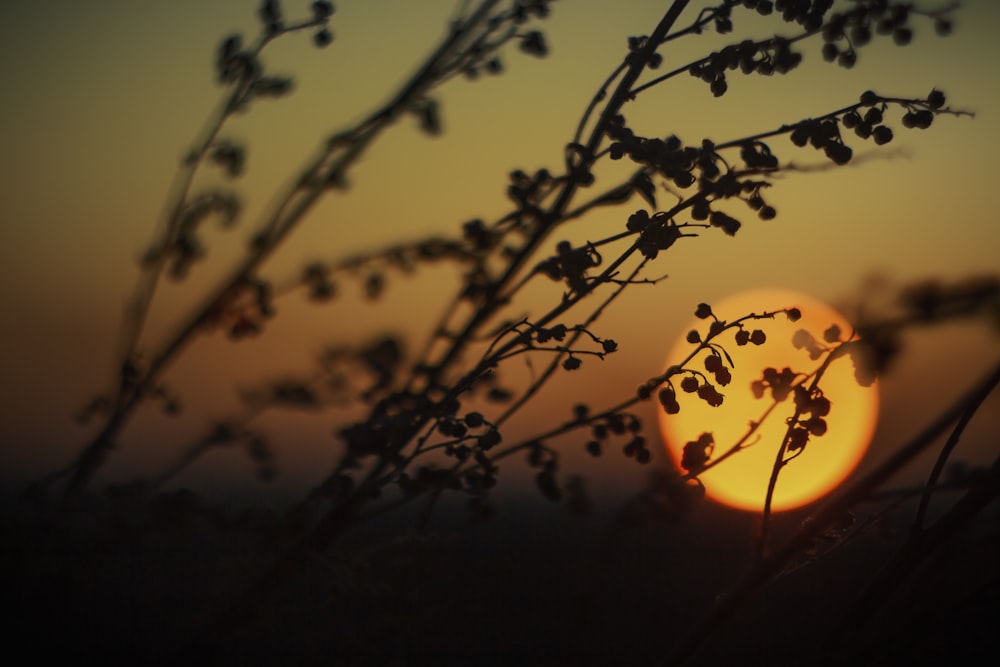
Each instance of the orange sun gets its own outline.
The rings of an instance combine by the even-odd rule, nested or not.
[[[845,339],[853,329],[843,316],[820,301],[795,292],[783,290],[755,290],[739,293],[711,306],[715,316],[729,322],[748,314],[797,307],[802,318],[793,323],[782,313],[772,319],[748,320],[744,325],[748,333],[760,329],[767,338],[761,346],[750,343],[739,347],[734,340],[735,330],[726,331],[713,341],[722,344],[733,360],[730,384],[715,387],[724,397],[722,404],[714,408],[694,393],[685,393],[679,385],[685,374],[672,377],[681,411],[675,415],[659,410],[659,428],[674,464],[680,467],[685,444],[699,439],[702,433],[710,433],[714,441],[709,465],[746,435],[752,422],[759,421],[773,401],[770,391],[755,399],[750,383],[761,379],[763,368],[785,369],[808,375],[819,367],[824,357],[813,360],[805,349],[798,349],[791,343],[797,330],[804,329],[823,345],[823,333],[835,323]],[[821,436],[812,435],[802,452],[781,469],[772,501],[772,510],[787,510],[807,504],[830,492],[851,473],[860,461],[873,435],[878,411],[878,388],[858,385],[851,360],[845,355],[831,363],[818,385],[830,403],[826,432]],[[790,396],[778,405],[746,442],[749,446],[699,475],[709,498],[732,507],[761,511],[775,460],[796,405]],[[670,350],[667,366],[682,362],[696,347],[683,336]],[[685,367],[702,371],[714,385],[713,373],[705,371],[704,360],[710,353],[703,351]],[[712,318],[694,320],[684,331],[695,329],[705,336]]]

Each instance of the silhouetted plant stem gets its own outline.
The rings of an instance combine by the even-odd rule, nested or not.
[[[282,404],[282,396],[273,394],[248,406],[238,418],[216,422],[210,430],[184,449],[177,458],[158,475],[151,478],[149,485],[151,491],[157,491],[209,451],[220,447],[229,446],[241,440],[245,440],[249,434],[249,424],[267,411]],[[297,385],[305,390],[313,390],[322,383],[330,380],[330,373],[324,370],[314,374]],[[309,407],[321,407],[318,405],[309,405]]]
[[[347,171],[378,135],[430,89],[473,63],[471,52],[492,49],[514,37],[516,29],[499,35],[496,42],[488,41],[503,21],[489,15],[499,0],[486,0],[476,5],[467,19],[456,19],[439,47],[393,99],[351,130],[333,136],[287,192],[255,237],[248,256],[178,331],[144,369],[136,367],[130,355],[122,369],[122,379],[111,413],[102,430],[80,458],[66,489],[75,493],[84,486],[103,461],[129,415],[189,340],[242,289],[255,279],[255,273],[327,189],[343,187]],[[554,228],[593,206],[624,201],[639,187],[640,176],[651,190],[649,164],[632,176],[630,188],[623,184],[567,214],[578,189],[591,184],[593,165],[609,151],[598,151],[614,124],[621,123],[620,108],[648,86],[633,88],[644,69],[659,63],[658,48],[671,39],[697,31],[714,19],[722,33],[721,21],[728,21],[728,11],[739,3],[728,0],[717,7],[703,10],[691,26],[671,35],[670,30],[688,3],[684,0],[673,2],[648,39],[636,37],[624,62],[596,92],[575,133],[577,139],[614,80],[618,82],[583,146],[575,142],[566,147],[567,175],[553,180],[544,198],[554,193],[554,202],[544,210],[533,210],[537,225],[523,246],[513,254],[499,278],[488,281],[478,304],[454,334],[446,325],[455,308],[449,308],[426,348],[428,357],[442,337],[449,342],[435,364],[425,363],[427,386],[436,386],[469,344],[481,338],[481,328],[508,302],[531,274],[518,283],[513,283]],[[170,224],[175,225],[197,165],[203,159],[224,118],[238,106],[253,75],[243,74],[216,121],[208,125],[207,137],[189,157],[188,170],[182,173],[180,192]],[[779,130],[707,148],[711,142],[703,143],[703,151],[707,150],[726,167],[728,178],[771,173],[778,168],[752,168],[737,172],[715,151],[739,146],[752,147],[761,138],[792,131],[793,126],[783,126]],[[565,312],[599,284],[614,281],[614,270],[608,270],[532,326],[542,326]],[[940,104],[919,100],[896,100],[899,104],[920,106],[924,114],[955,113],[941,107],[945,98],[939,92]],[[477,366],[445,395],[452,400],[479,378],[485,367]],[[408,435],[392,445],[396,456],[429,421],[417,419]],[[711,187],[676,206],[670,216],[709,195]],[[866,93],[867,99],[844,110],[895,100]],[[491,362],[494,363],[520,353],[511,341]],[[140,298],[136,320],[139,332],[149,302]],[[776,39],[752,44],[754,52],[776,43]],[[252,52],[255,56],[273,33],[267,32]],[[637,246],[632,246],[610,269],[625,261]],[[841,158],[847,151],[837,136],[836,147]],[[309,22],[283,29],[287,32],[314,25]],[[476,34],[476,26],[489,18],[486,30]],[[836,126],[836,113],[822,116]],[[468,3],[456,15],[462,17],[469,8]],[[691,64],[688,68],[709,62],[704,59]],[[529,212],[526,205],[514,215]],[[798,38],[817,32],[814,27]],[[643,190],[652,205],[653,195]],[[134,349],[136,336],[128,347]],[[174,230],[168,229],[167,242]]]
[[[490,456],[491,461],[498,461],[537,443],[556,437],[627,410],[646,400],[637,395],[633,396],[583,418],[578,418],[534,435],[519,442],[503,448]],[[673,375],[679,374],[697,357],[705,350],[711,347],[721,334],[747,321],[757,319],[769,319],[786,310],[778,310],[756,314],[752,313],[727,322],[726,326],[715,333],[711,333],[680,361],[674,364],[664,373],[648,380],[646,384],[652,387],[659,386]],[[702,473],[719,464],[747,446],[747,442],[770,415],[780,402],[775,400],[764,411],[758,420],[752,422],[745,434],[724,453],[710,461],[700,470],[680,476],[679,481],[685,481],[695,479]]]
[[[607,307],[621,294],[624,289],[645,267],[649,260],[644,257],[631,272],[628,278],[619,285],[586,319],[579,328],[570,334],[563,350],[553,356],[543,372],[530,385],[521,396],[512,403],[495,421],[498,426],[502,424],[534,397],[540,389],[556,371],[567,350],[571,348],[579,337],[583,335],[583,331],[597,320]]]
[[[802,411],[801,405],[796,404],[796,408],[789,422],[781,443],[778,449],[769,479],[762,513],[758,551],[758,558],[766,556],[773,498],[780,471],[791,461],[801,455],[805,448],[801,448],[791,456],[786,459],[786,455],[792,437],[793,429],[799,421]],[[810,393],[818,387],[819,382],[834,359],[842,355],[843,344],[827,352],[826,357],[814,374],[809,387]]]
[[[891,597],[939,547],[976,517],[985,507],[1000,495],[1000,456],[993,463],[965,494],[936,521],[928,527],[914,531],[892,559],[884,565],[877,576],[867,587],[844,616],[838,629],[831,635],[832,640],[864,627],[875,618]],[[962,417],[963,424],[955,429],[960,431],[979,407],[972,404]]]
[[[1000,382],[1000,361],[990,373],[944,411],[918,434],[897,450],[885,461],[863,477],[844,487],[821,505],[793,536],[783,545],[755,563],[742,579],[739,585],[719,600],[712,611],[673,651],[665,664],[674,666],[682,664],[694,656],[707,639],[739,611],[745,603],[763,588],[820,535],[855,505],[863,500],[933,443],[952,424],[968,411],[977,409]]]
[[[311,554],[321,554],[327,551],[341,534],[356,522],[356,511],[369,497],[364,493],[355,493],[323,516],[317,526],[296,538],[267,569],[252,579],[250,586],[200,628],[185,648],[189,652],[198,652],[202,646],[211,646],[228,635],[243,630],[254,619],[260,608],[286,584],[289,576],[300,574],[299,570]],[[376,467],[380,472],[389,462],[383,458]],[[366,480],[369,485],[378,475],[374,472]]]
[[[181,164],[164,207],[164,228],[146,257],[126,316],[116,386],[85,412],[104,411],[100,429],[71,465],[44,481],[66,480],[56,500],[67,509],[87,490],[142,401],[162,398],[168,414],[180,405],[160,381],[190,343],[240,317],[232,338],[259,333],[274,298],[308,285],[312,301],[326,301],[337,291],[328,274],[368,272],[365,295],[373,299],[382,291],[382,271],[445,258],[456,261],[462,272],[459,286],[416,355],[395,335],[348,353],[358,375],[375,380],[368,388],[347,379],[333,388],[363,415],[336,431],[342,455],[327,477],[286,513],[257,577],[204,626],[192,642],[195,648],[240,635],[288,582],[303,582],[301,569],[352,543],[358,522],[416,501],[420,531],[444,493],[466,494],[475,519],[486,513],[500,460],[525,451],[543,497],[583,512],[587,505],[582,484],[558,465],[574,434],[589,428],[588,454],[601,456],[608,445],[625,438],[624,454],[642,464],[651,461],[640,403],[658,401],[666,415],[678,414],[680,390],[717,408],[735,365],[720,334],[735,334],[735,345],[764,344],[764,331],[744,329],[743,323],[784,313],[794,322],[797,307],[722,320],[703,302],[694,314],[703,321],[686,337],[692,348],[681,361],[647,379],[635,392],[596,412],[583,398],[566,418],[552,417],[530,438],[513,442],[507,427],[559,372],[579,369],[582,358],[603,360],[619,346],[592,328],[628,286],[661,280],[643,277],[654,259],[695,228],[712,228],[733,237],[744,223],[723,210],[744,205],[763,221],[776,217],[765,190],[784,172],[819,170],[830,166],[797,168],[763,141],[783,135],[800,148],[819,149],[838,167],[852,160],[851,134],[881,146],[894,137],[881,115],[893,105],[906,111],[904,127],[927,129],[938,114],[971,115],[945,107],[945,95],[935,88],[926,99],[885,97],[870,91],[838,110],[718,144],[705,135],[688,145],[675,133],[639,136],[625,117],[638,95],[686,72],[705,82],[715,98],[727,92],[726,76],[787,74],[803,59],[788,46],[823,33],[825,59],[853,67],[856,44],[887,32],[901,45],[910,40],[909,14],[939,15],[898,0],[852,0],[844,13],[825,3],[716,1],[686,27],[671,33],[689,1],[672,0],[649,36],[629,37],[627,52],[589,100],[564,151],[560,173],[511,171],[508,193],[515,209],[490,223],[472,219],[452,238],[433,237],[310,265],[299,279],[278,291],[259,273],[326,193],[348,190],[352,168],[403,114],[416,114],[428,134],[440,132],[433,89],[454,77],[501,72],[500,46],[519,39],[522,52],[545,55],[544,34],[519,27],[549,14],[547,0],[457,0],[446,34],[406,81],[359,123],[322,141],[261,215],[249,246],[168,330],[164,343],[144,350],[153,302],[163,273],[184,277],[170,257],[199,258],[202,248],[189,233],[196,205],[219,193],[191,196],[203,166],[227,166],[216,150],[230,145],[220,134],[228,118],[253,97],[254,83],[291,84],[263,77],[258,55],[267,43],[284,33],[323,25],[334,7],[324,0],[310,4],[314,19],[284,25],[277,0],[265,0],[258,11],[265,29],[244,51],[238,34],[222,42],[247,60],[232,77],[220,66],[220,81],[229,85]],[[911,325],[985,311],[982,285],[964,302],[926,294],[897,321],[860,326],[861,342],[830,334],[823,361],[810,373],[782,372],[781,391],[765,372],[752,391],[768,384],[772,400],[724,452],[708,431],[686,446],[679,470],[662,471],[645,497],[674,505],[660,515],[675,518],[705,492],[699,476],[761,441],[760,427],[791,394],[797,400],[777,453],[765,494],[757,557],[742,582],[678,648],[674,658],[681,663],[754,594],[794,567],[812,563],[820,537],[834,541],[832,526],[959,418],[923,490],[912,536],[891,564],[897,569],[875,581],[860,603],[871,613],[932,551],[1000,493],[1000,459],[944,517],[924,530],[927,504],[962,430],[1000,379],[1000,368],[876,470],[835,495],[778,550],[770,550],[773,498],[780,473],[805,447],[792,433],[810,414],[821,422],[798,431],[819,436],[827,429],[818,409],[800,406],[799,392],[830,407],[818,386],[831,361],[854,350],[857,381],[866,384],[860,360],[870,353],[873,376],[884,371],[895,349],[888,338]],[[265,394],[248,394],[247,410],[196,439],[163,474],[129,488],[129,502],[154,515],[163,484],[212,448],[243,440],[269,466],[270,452],[249,422],[273,406],[330,407],[301,385],[281,382]],[[730,11],[741,7],[765,16],[776,9],[794,36],[740,41],[658,76],[664,44],[686,35],[733,30]],[[554,234],[598,207],[624,205],[637,194],[648,204],[595,240],[568,237],[544,256]],[[564,288],[553,304],[526,313],[517,299],[545,278]],[[595,196],[582,192],[595,183],[595,168],[621,159],[623,181]],[[523,360],[530,378],[512,387],[503,372]],[[664,210],[657,203],[657,191],[677,200]],[[333,39],[325,28],[314,36],[319,47]],[[996,303],[1000,282],[984,286]],[[860,531],[839,534],[841,546]],[[108,505],[121,502],[109,487]]]
[[[590,100],[579,122],[573,138],[573,143],[579,143],[583,135],[587,122],[594,111],[607,94],[608,87],[627,69],[628,65],[627,60],[618,65],[605,81],[600,86],[597,93]]]
[[[348,524],[345,519],[368,493],[389,465],[389,457],[382,456],[365,475],[363,480],[345,503],[330,510],[314,531],[314,539],[310,541],[316,548],[326,548],[331,544],[338,531]],[[493,366],[519,344],[514,339],[496,349],[453,385],[441,402],[445,403],[459,395],[472,385],[485,370]],[[589,293],[589,289],[562,301],[534,325],[535,328],[544,326],[572,307]],[[430,415],[425,414],[417,418],[406,434],[401,437],[395,445],[397,453],[420,431],[424,428],[431,419]],[[604,280],[598,279],[595,284],[603,283],[635,250],[634,244],[606,268],[603,273]],[[329,482],[341,469],[342,463],[324,483]],[[349,509],[345,514],[343,510],[349,505]]]
[[[507,302],[498,296],[529,260],[554,226],[559,221],[572,200],[583,174],[589,173],[599,143],[604,139],[609,121],[627,100],[628,91],[645,67],[651,55],[687,5],[689,0],[675,0],[653,32],[640,57],[633,60],[601,115],[580,158],[581,162],[570,174],[553,203],[541,216],[537,229],[510,261],[501,277],[489,285],[480,307],[475,309],[440,358],[432,364],[427,364],[428,371],[426,381],[429,386],[437,383],[445,369],[450,367],[469,343],[476,338],[477,331]],[[316,530],[316,543],[327,546],[343,522],[334,518],[334,514],[340,515],[339,508],[333,508],[326,516],[331,520],[322,520]],[[467,389],[489,365],[481,361],[448,391],[442,403],[454,398]],[[386,457],[381,457],[351,495],[351,503],[360,495],[367,493],[371,485],[387,467]],[[417,418],[409,429],[392,446],[396,454],[432,419],[428,414]],[[565,300],[535,326],[541,326],[569,308]],[[499,357],[508,352],[514,343],[510,343],[498,352]],[[627,258],[634,247],[619,257],[619,264]],[[326,481],[330,480],[342,468],[341,463]]]
[[[464,24],[453,25],[448,35],[420,69],[391,101],[366,119],[354,130],[334,137],[282,201],[256,238],[250,253],[177,331],[165,346],[152,360],[139,379],[131,386],[121,385],[112,411],[99,433],[82,451],[72,469],[72,475],[62,495],[62,506],[68,506],[81,493],[102,465],[131,414],[165,369],[203,326],[208,316],[241,284],[256,271],[290,233],[329,187],[343,182],[347,171],[381,132],[396,121],[406,110],[411,101],[423,95],[441,73],[444,61],[470,31],[483,21],[499,0],[484,0]],[[138,326],[144,321],[156,280],[146,280],[146,289],[141,291],[134,317]],[[227,102],[222,116],[210,127],[206,141],[201,144],[201,156],[232,106]],[[178,202],[182,202],[194,172],[187,168],[182,177]],[[176,221],[176,208],[168,224],[167,239],[171,237]],[[331,159],[346,139],[346,148],[338,158]],[[301,195],[286,213],[285,208],[297,193]],[[132,350],[136,343],[129,341],[125,349]],[[140,332],[136,329],[132,339]]]
[[[223,98],[215,112],[211,115],[194,146],[183,159],[167,198],[165,228],[153,246],[164,248],[174,241],[181,221],[181,217],[197,173],[226,121],[235,113],[240,102],[247,94],[251,79],[247,74],[232,84],[232,90]],[[143,269],[123,322],[122,343],[123,347],[119,368],[133,362],[137,355],[137,349],[158,284],[166,265],[167,258],[164,253],[159,253],[143,264]],[[249,49],[252,58],[256,58],[270,42],[283,35],[324,24],[324,20],[315,19],[282,27],[279,31],[266,31],[258,37],[256,45]],[[119,399],[123,398],[123,388],[119,387]]]
[[[553,450],[540,444],[547,440],[593,424],[622,413],[646,399],[636,395],[601,411],[578,417],[563,424],[503,448],[489,456],[490,463],[494,463],[529,447],[541,447],[549,451]],[[673,365],[663,375],[650,379],[646,384],[651,387],[658,386],[673,375],[681,373],[689,363],[704,351],[716,345],[715,341],[719,336],[749,320],[769,319],[788,310],[779,310],[757,314],[752,313],[727,322],[719,331],[711,332],[679,363]],[[722,454],[714,458],[698,470],[689,472],[677,478],[678,483],[697,480],[698,476],[718,465],[752,444],[748,442],[779,404],[779,400],[773,400],[757,420],[752,421],[746,432]],[[574,338],[581,334],[634,278],[645,264],[645,259],[628,279],[618,283],[618,289],[601,304],[585,323],[576,329]],[[369,516],[375,516],[407,504],[422,494],[418,493],[389,502],[374,510]],[[424,530],[431,510],[444,488],[431,489],[427,509],[421,513],[420,530]],[[479,466],[478,462],[465,463],[458,461],[450,467],[451,476],[456,477]],[[421,454],[436,448],[422,449],[422,441],[397,469],[404,469]],[[544,382],[544,374],[528,388],[537,391]],[[494,423],[498,427],[510,413],[509,409]],[[559,352],[565,353],[574,343],[570,339]],[[492,347],[483,358],[496,359]],[[555,361],[549,365],[546,372],[551,372],[555,366]],[[815,371],[806,376],[806,380],[814,376]]]
[[[502,276],[490,286],[485,298],[485,305],[474,312],[456,336],[453,342],[437,362],[433,364],[429,382],[437,381],[442,370],[450,365],[459,355],[468,341],[474,338],[478,328],[491,318],[504,303],[498,296],[533,255],[570,203],[579,185],[579,181],[571,174],[555,201],[539,220],[538,229],[510,262]],[[675,0],[653,32],[644,49],[642,58],[636,58],[625,73],[591,133],[581,159],[577,174],[588,173],[593,162],[597,147],[605,136],[608,124],[627,100],[629,89],[647,65],[648,58],[688,4],[688,0]]]
[[[417,361],[412,365],[409,376],[404,384],[405,391],[413,391],[418,375],[418,369],[430,367],[430,357],[436,343],[445,340],[455,341],[461,336],[449,332],[449,322],[456,313],[463,300],[463,294],[459,292],[453,296],[447,305],[417,357]],[[638,170],[627,180],[607,190],[601,194],[562,215],[560,224],[579,218],[599,206],[618,204],[631,197],[633,190],[632,184],[639,175],[645,173],[647,169],[643,168]],[[504,294],[495,298],[498,308],[509,304],[517,293],[531,280],[537,276],[538,272],[531,272],[525,275]],[[616,241],[634,234],[627,231],[612,236],[594,244],[595,246]],[[516,210],[507,214],[496,223],[494,227],[517,216],[521,211]],[[479,340],[477,336],[471,336],[468,342]]]
[[[964,430],[975,414],[978,405],[969,408],[963,415],[940,451],[921,495],[912,528],[912,533],[917,534],[923,531],[926,514],[931,498],[950,455],[958,443]]]
[[[600,87],[597,94],[591,99],[578,124],[573,141],[577,144],[581,140],[586,124],[596,107],[605,97],[609,86],[625,71],[629,64],[627,60],[615,68]],[[686,28],[664,36],[656,47],[687,34],[697,33],[706,25],[714,19],[717,8],[708,8],[702,12],[703,16]],[[654,79],[630,91],[629,101],[634,100],[637,94],[689,69],[692,63],[690,63],[669,74]],[[739,4],[735,0],[726,0],[719,6],[729,8]]]

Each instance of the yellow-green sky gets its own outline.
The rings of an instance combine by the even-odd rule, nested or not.
[[[150,240],[179,159],[221,94],[211,69],[217,42],[232,31],[255,34],[255,3],[249,0],[148,2],[56,2],[0,4],[0,165],[0,304],[0,467],[19,477],[66,461],[88,432],[73,425],[71,415],[109,380],[120,316],[136,276],[135,259]],[[934,86],[946,91],[951,106],[976,112],[976,118],[940,117],[929,130],[907,130],[891,115],[896,141],[881,149],[853,140],[859,164],[818,173],[790,175],[772,188],[778,219],[766,222],[749,218],[735,239],[713,232],[672,249],[650,273],[671,275],[659,287],[629,289],[599,331],[620,341],[622,352],[553,389],[563,399],[571,389],[598,405],[625,396],[663,364],[662,357],[695,306],[750,286],[790,287],[836,303],[856,298],[866,277],[878,272],[897,282],[928,276],[947,278],[998,270],[1000,235],[992,185],[1000,136],[1000,78],[996,74],[1000,4],[986,0],[966,0],[951,37],[937,38],[928,21],[915,21],[916,41],[904,48],[883,39],[862,50],[859,65],[850,72],[822,62],[817,39],[804,45],[805,65],[786,77],[730,76],[730,92],[720,100],[689,76],[644,94],[624,111],[639,133],[724,141],[839,108],[870,88],[887,95],[924,97]],[[388,132],[351,174],[351,191],[326,198],[264,273],[280,282],[312,259],[334,259],[399,240],[456,232],[460,223],[476,216],[490,220],[507,211],[506,174],[512,169],[558,168],[582,109],[606,74],[620,61],[629,35],[649,34],[669,2],[661,1],[559,0],[543,27],[552,53],[542,61],[510,50],[503,76],[451,81],[438,94],[446,133],[428,139],[409,118]],[[288,99],[259,102],[224,133],[249,144],[248,174],[236,184],[248,204],[242,227],[211,236],[210,261],[233,257],[224,245],[240,246],[257,215],[323,137],[358,120],[390,96],[442,34],[454,1],[342,0],[332,23],[336,41],[324,51],[312,48],[307,35],[286,37],[265,54],[272,72],[295,75],[297,89]],[[190,418],[166,432],[163,419],[139,419],[124,439],[111,469],[148,472],[169,459],[175,436],[196,433],[205,418],[223,416],[236,407],[234,386],[305,368],[322,344],[335,340],[359,341],[386,330],[416,333],[441,310],[457,274],[437,268],[409,282],[392,278],[386,298],[372,306],[351,295],[320,309],[295,295],[280,305],[278,323],[262,339],[237,346],[199,339],[169,377],[194,409]],[[333,456],[330,419],[278,415],[269,430],[296,434],[277,443],[288,475],[309,481]],[[983,366],[996,357],[996,339],[981,335],[958,345],[943,338],[921,348],[936,372],[974,378],[977,368],[945,363],[984,354]],[[671,68],[735,39],[791,30],[778,20],[762,21],[737,11],[735,37],[710,35],[662,51]],[[635,203],[594,214],[565,236],[596,239],[619,230]],[[822,155],[779,138],[771,144],[781,157],[805,165],[824,165]],[[169,292],[151,321],[153,344],[186,301]],[[905,404],[916,399],[889,384],[887,422],[905,426]],[[556,404],[543,402],[523,415],[522,434]],[[291,15],[305,15],[308,2],[284,2]],[[692,2],[684,18],[690,20],[702,3]],[[211,261],[198,276],[212,276]]]

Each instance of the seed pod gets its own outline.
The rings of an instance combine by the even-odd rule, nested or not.
[[[890,142],[892,140],[893,136],[892,130],[886,126],[882,125],[875,128],[873,132],[873,139],[877,145],[883,145]]]

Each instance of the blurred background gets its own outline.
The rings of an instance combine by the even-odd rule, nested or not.
[[[5,97],[0,109],[0,304],[0,468],[8,483],[20,483],[68,462],[95,426],[79,426],[73,418],[92,397],[110,386],[122,313],[137,276],[137,260],[152,240],[177,165],[222,94],[212,69],[217,45],[232,32],[256,35],[256,1],[141,3],[112,0],[79,2],[0,4],[0,67]],[[939,87],[954,108],[975,112],[975,118],[940,116],[928,130],[904,129],[895,110],[887,117],[897,139],[883,148],[854,139],[855,161],[833,170],[820,153],[777,137],[770,145],[782,159],[817,169],[782,177],[768,195],[779,216],[768,222],[743,214],[744,227],[734,239],[712,229],[660,256],[648,275],[670,274],[660,285],[631,287],[596,326],[596,334],[618,340],[620,352],[555,380],[504,432],[510,442],[567,419],[575,402],[604,407],[632,395],[637,385],[659,371],[697,305],[752,287],[794,288],[833,304],[850,318],[860,302],[891,294],[898,285],[929,278],[947,281],[996,271],[1000,234],[991,183],[1000,133],[1000,84],[995,74],[1000,6],[987,0],[967,0],[956,15],[954,35],[938,38],[931,22],[914,18],[915,43],[901,48],[882,37],[863,49],[853,71],[822,62],[819,39],[803,43],[804,65],[786,77],[730,76],[728,94],[715,99],[705,84],[685,75],[639,96],[624,112],[638,134],[726,141],[840,108],[869,88],[886,95],[922,97]],[[434,94],[442,109],[443,136],[430,138],[408,117],[382,137],[350,175],[351,189],[328,195],[262,273],[279,285],[290,284],[310,260],[334,260],[431,235],[458,236],[462,221],[498,218],[511,208],[505,194],[510,170],[560,169],[563,152],[589,99],[626,51],[626,37],[650,33],[668,2],[575,0],[552,2],[552,16],[541,24],[551,53],[542,60],[508,49],[502,75],[453,80]],[[340,1],[331,25],[336,38],[326,50],[313,47],[308,33],[282,38],[263,55],[268,71],[295,77],[295,91],[286,99],[259,101],[222,132],[249,145],[247,172],[235,185],[247,205],[237,229],[207,233],[209,256],[184,284],[166,286],[154,305],[145,346],[155,348],[204,287],[224,273],[255,228],[254,222],[325,137],[356,122],[391,96],[443,34],[455,2]],[[108,481],[157,474],[212,420],[240,413],[239,391],[292,374],[308,374],[323,346],[397,334],[418,350],[459,279],[456,267],[434,266],[409,275],[388,272],[386,293],[375,302],[363,298],[362,278],[342,281],[339,299],[317,306],[296,291],[278,302],[279,315],[261,336],[233,344],[220,335],[197,338],[165,378],[186,409],[172,420],[152,408],[139,411],[103,473]],[[980,324],[950,326],[908,337],[908,353],[880,386],[883,408],[869,464],[921,427],[920,419],[946,404],[995,360],[1000,349],[995,332]],[[175,482],[200,491],[281,503],[321,477],[338,455],[332,429],[351,415],[274,411],[254,422],[276,449],[279,478],[259,483],[242,452],[221,450],[205,457]],[[642,485],[644,470],[615,453],[594,461],[583,455],[582,442],[568,442],[564,471],[583,473],[600,495],[622,500]],[[735,35],[684,39],[664,50],[663,72],[739,38],[790,32],[782,22],[737,9]],[[551,239],[598,239],[620,231],[639,198],[622,207],[598,210]],[[976,463],[989,455],[982,436],[1000,426],[996,396],[979,414],[958,456]],[[539,314],[560,292],[553,283],[528,291],[520,314]],[[526,486],[515,461],[501,478],[499,494],[520,494]],[[307,2],[284,2],[288,16],[308,16]],[[655,446],[654,467],[667,464],[661,447]],[[643,405],[654,441],[652,403]],[[681,23],[694,17],[701,3],[692,3]],[[211,171],[200,185],[222,183]]]
[[[821,154],[778,137],[769,143],[779,157],[803,168],[778,179],[767,195],[779,216],[767,222],[740,211],[744,226],[733,239],[714,228],[661,254],[646,277],[670,276],[656,286],[631,286],[591,329],[618,342],[619,352],[557,377],[502,432],[512,443],[568,420],[576,402],[598,409],[619,403],[670,362],[668,351],[687,330],[696,307],[754,287],[794,289],[836,306],[847,318],[885,306],[903,285],[928,280],[948,282],[997,272],[1000,231],[992,189],[1000,134],[1000,80],[996,75],[1000,3],[965,0],[949,37],[936,36],[931,21],[914,17],[915,42],[902,48],[882,37],[863,49],[852,71],[822,61],[819,39],[803,43],[804,64],[786,77],[730,76],[728,94],[715,99],[705,84],[685,75],[641,95],[624,110],[637,134],[723,142],[851,105],[867,88],[888,96],[923,98],[935,87],[976,117],[939,116],[928,130],[904,129],[896,109],[886,116],[896,139],[884,147],[848,138],[856,157],[835,170]],[[223,94],[212,67],[220,40],[235,32],[255,37],[257,0],[142,2],[0,2],[0,481],[6,492],[70,462],[98,425],[73,419],[91,399],[112,386],[123,311],[138,276],[137,261],[155,236],[176,168]],[[289,583],[237,648],[259,663],[362,657],[360,664],[401,664],[407,652],[492,664],[648,664],[662,661],[671,644],[716,604],[753,559],[758,514],[703,503],[671,526],[642,524],[642,507],[626,503],[670,464],[656,433],[655,401],[639,405],[654,460],[645,468],[612,447],[601,459],[585,455],[582,433],[561,440],[562,474],[584,476],[596,501],[592,521],[566,521],[563,507],[543,505],[521,456],[502,461],[494,521],[464,529],[465,510],[443,503],[430,537],[409,535],[413,513],[366,525],[359,540]],[[564,151],[591,96],[626,53],[628,37],[649,34],[669,4],[663,0],[557,0],[542,24],[550,54],[541,60],[508,48],[501,75],[453,80],[436,92],[444,134],[429,138],[410,117],[387,131],[350,174],[350,189],[329,194],[261,273],[279,288],[292,285],[310,261],[335,261],[430,236],[456,237],[467,219],[496,220],[512,208],[505,194],[511,170],[561,169]],[[281,528],[275,512],[215,515],[181,492],[153,500],[136,516],[128,504],[104,526],[87,524],[38,558],[29,548],[37,526],[3,518],[15,548],[3,551],[16,620],[9,633],[36,650],[159,658],[270,565]],[[263,54],[268,71],[296,79],[291,97],[256,102],[221,134],[248,145],[247,173],[233,184],[247,206],[235,230],[206,230],[207,257],[182,284],[163,283],[142,346],[155,351],[202,293],[228,271],[273,201],[327,136],[356,123],[392,96],[444,34],[458,1],[340,0],[332,22],[333,44],[316,50],[308,33],[281,38]],[[98,482],[124,482],[159,475],[213,422],[242,414],[242,394],[269,383],[311,374],[324,348],[397,335],[409,353],[419,350],[461,278],[459,267],[443,264],[385,273],[386,289],[377,301],[364,297],[365,272],[339,280],[339,298],[316,305],[300,289],[283,297],[262,335],[233,343],[221,333],[196,338],[164,378],[185,409],[175,418],[150,405],[132,419]],[[769,664],[803,664],[827,629],[906,536],[912,511],[861,518],[849,547],[768,589],[703,657],[703,664],[747,663],[747,656],[767,651]],[[995,512],[937,554],[899,605],[907,612],[838,650],[911,657],[915,664],[978,650],[996,625]],[[334,430],[360,415],[358,410],[299,411],[271,410],[252,422],[276,452],[276,480],[260,481],[243,450],[219,448],[183,472],[166,490],[190,489],[227,507],[283,507],[322,478],[339,456]],[[1000,340],[987,322],[967,322],[907,334],[904,353],[878,384],[881,412],[864,470],[876,465],[997,362]],[[665,72],[738,39],[791,33],[786,24],[737,9],[734,35],[705,34],[663,48]],[[995,458],[1000,398],[993,395],[978,413],[953,458],[976,466]],[[637,198],[621,207],[601,209],[553,234],[546,254],[561,240],[597,240],[622,231],[629,214],[646,205]],[[508,314],[536,318],[560,298],[562,285],[535,280]],[[900,486],[923,483],[933,451],[894,482]],[[773,521],[776,536],[794,530],[805,514],[791,511]],[[516,360],[503,377],[514,388],[531,376]],[[216,171],[205,170],[194,189],[230,184]],[[306,17],[309,2],[285,0],[289,17]],[[612,168],[600,171],[595,193],[618,181]],[[692,21],[703,3],[692,2],[679,25]]]

